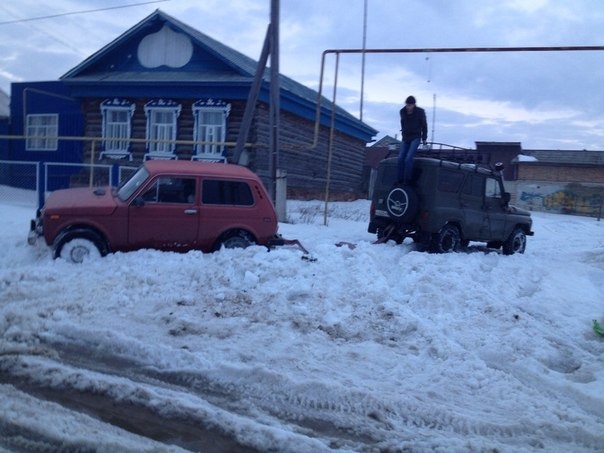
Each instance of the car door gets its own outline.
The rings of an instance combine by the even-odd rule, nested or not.
[[[505,229],[505,224],[507,216],[507,207],[503,201],[503,188],[500,179],[493,177],[486,177],[485,194],[485,205],[489,218],[490,230],[488,239],[492,241],[501,241],[507,239],[504,237]]]
[[[159,176],[145,185],[131,203],[128,209],[128,240],[130,248],[153,248],[165,250],[187,250],[195,247],[199,223],[199,214],[197,182],[194,177],[170,176]]]
[[[230,179],[204,178],[202,182],[201,195],[201,208],[199,236],[201,246],[210,249],[221,234],[230,230],[236,230],[240,229],[248,231],[253,234],[263,230],[262,226],[263,220],[258,209],[252,190],[248,181]]]
[[[490,225],[489,214],[485,204],[485,196],[486,176],[478,173],[468,173],[463,186],[460,199],[462,208],[464,212],[464,235],[467,240],[477,240],[488,239],[490,232]]]

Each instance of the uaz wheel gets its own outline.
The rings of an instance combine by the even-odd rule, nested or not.
[[[418,197],[413,187],[397,185],[391,189],[386,198],[386,209],[391,219],[397,223],[407,223],[412,221],[416,216],[418,209]]]
[[[504,255],[511,255],[515,253],[524,253],[526,246],[526,235],[524,231],[520,228],[515,228],[508,238],[503,244],[502,251]]]
[[[439,232],[434,234],[430,246],[430,250],[434,253],[448,253],[458,251],[461,243],[461,235],[459,229],[455,226],[447,223]]]

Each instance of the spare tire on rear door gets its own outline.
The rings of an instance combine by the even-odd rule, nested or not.
[[[409,223],[416,217],[419,206],[418,197],[414,188],[406,185],[395,185],[389,192],[386,199],[386,209],[391,219],[397,223]]]

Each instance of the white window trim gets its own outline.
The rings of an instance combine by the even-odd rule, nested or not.
[[[220,136],[213,141],[219,142],[224,142],[226,138],[227,121],[232,105],[220,100],[209,99],[207,100],[201,100],[194,103],[192,108],[194,117],[194,126],[193,137],[194,141],[203,142],[206,138],[200,136],[202,126],[201,121],[202,113],[220,113],[222,116],[222,124],[218,126],[220,129]],[[215,145],[203,143],[196,143],[194,146],[194,153],[192,160],[226,161],[224,154],[225,145],[222,143],[219,145]]]
[[[154,158],[165,159],[176,159],[175,151],[176,143],[167,143],[151,142],[155,139],[152,132],[155,125],[152,123],[153,113],[158,112],[167,112],[173,114],[169,140],[175,141],[177,136],[177,120],[181,111],[181,105],[169,100],[160,100],[149,101],[144,108],[147,119],[146,135],[147,145],[147,152],[145,155],[145,160]]]
[[[58,147],[58,142],[59,114],[54,114],[46,113],[44,114],[28,114],[26,117],[26,151],[57,151]],[[51,126],[45,125],[30,125],[30,119],[31,119],[40,117],[50,117],[55,118],[55,124]],[[38,146],[39,142],[43,142],[46,146]],[[48,133],[49,129],[52,129],[51,133]],[[40,133],[42,128],[42,134]]]
[[[102,120],[102,126],[103,150],[100,154],[100,158],[106,157],[115,158],[122,158],[127,157],[132,161],[132,155],[130,151],[130,141],[117,140],[117,147],[111,146],[116,143],[115,138],[130,138],[132,133],[132,119],[135,109],[135,104],[126,100],[114,99],[105,101],[101,104]],[[108,114],[113,111],[121,112],[125,111],[130,114],[127,116],[127,133],[125,137],[107,137],[107,130]]]

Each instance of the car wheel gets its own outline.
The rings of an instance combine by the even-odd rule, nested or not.
[[[526,246],[526,235],[524,231],[520,228],[516,228],[510,235],[507,240],[503,243],[502,250],[504,255],[512,255],[515,253],[524,253]]]
[[[386,199],[386,209],[391,219],[397,223],[409,223],[415,218],[419,206],[417,193],[412,187],[401,185],[396,185],[389,192]]]
[[[78,264],[88,260],[97,259],[105,255],[107,251],[103,241],[96,232],[85,230],[79,230],[75,231],[69,231],[59,236],[55,242],[53,256],[55,259],[60,257],[66,261]]]
[[[234,248],[245,248],[256,243],[253,238],[248,232],[241,230],[237,231],[231,232],[226,234],[219,240],[215,250],[218,250],[223,247],[231,249]]]
[[[447,223],[439,232],[434,234],[430,246],[430,251],[434,253],[448,253],[458,251],[461,243],[461,235],[459,229],[455,226]]]

